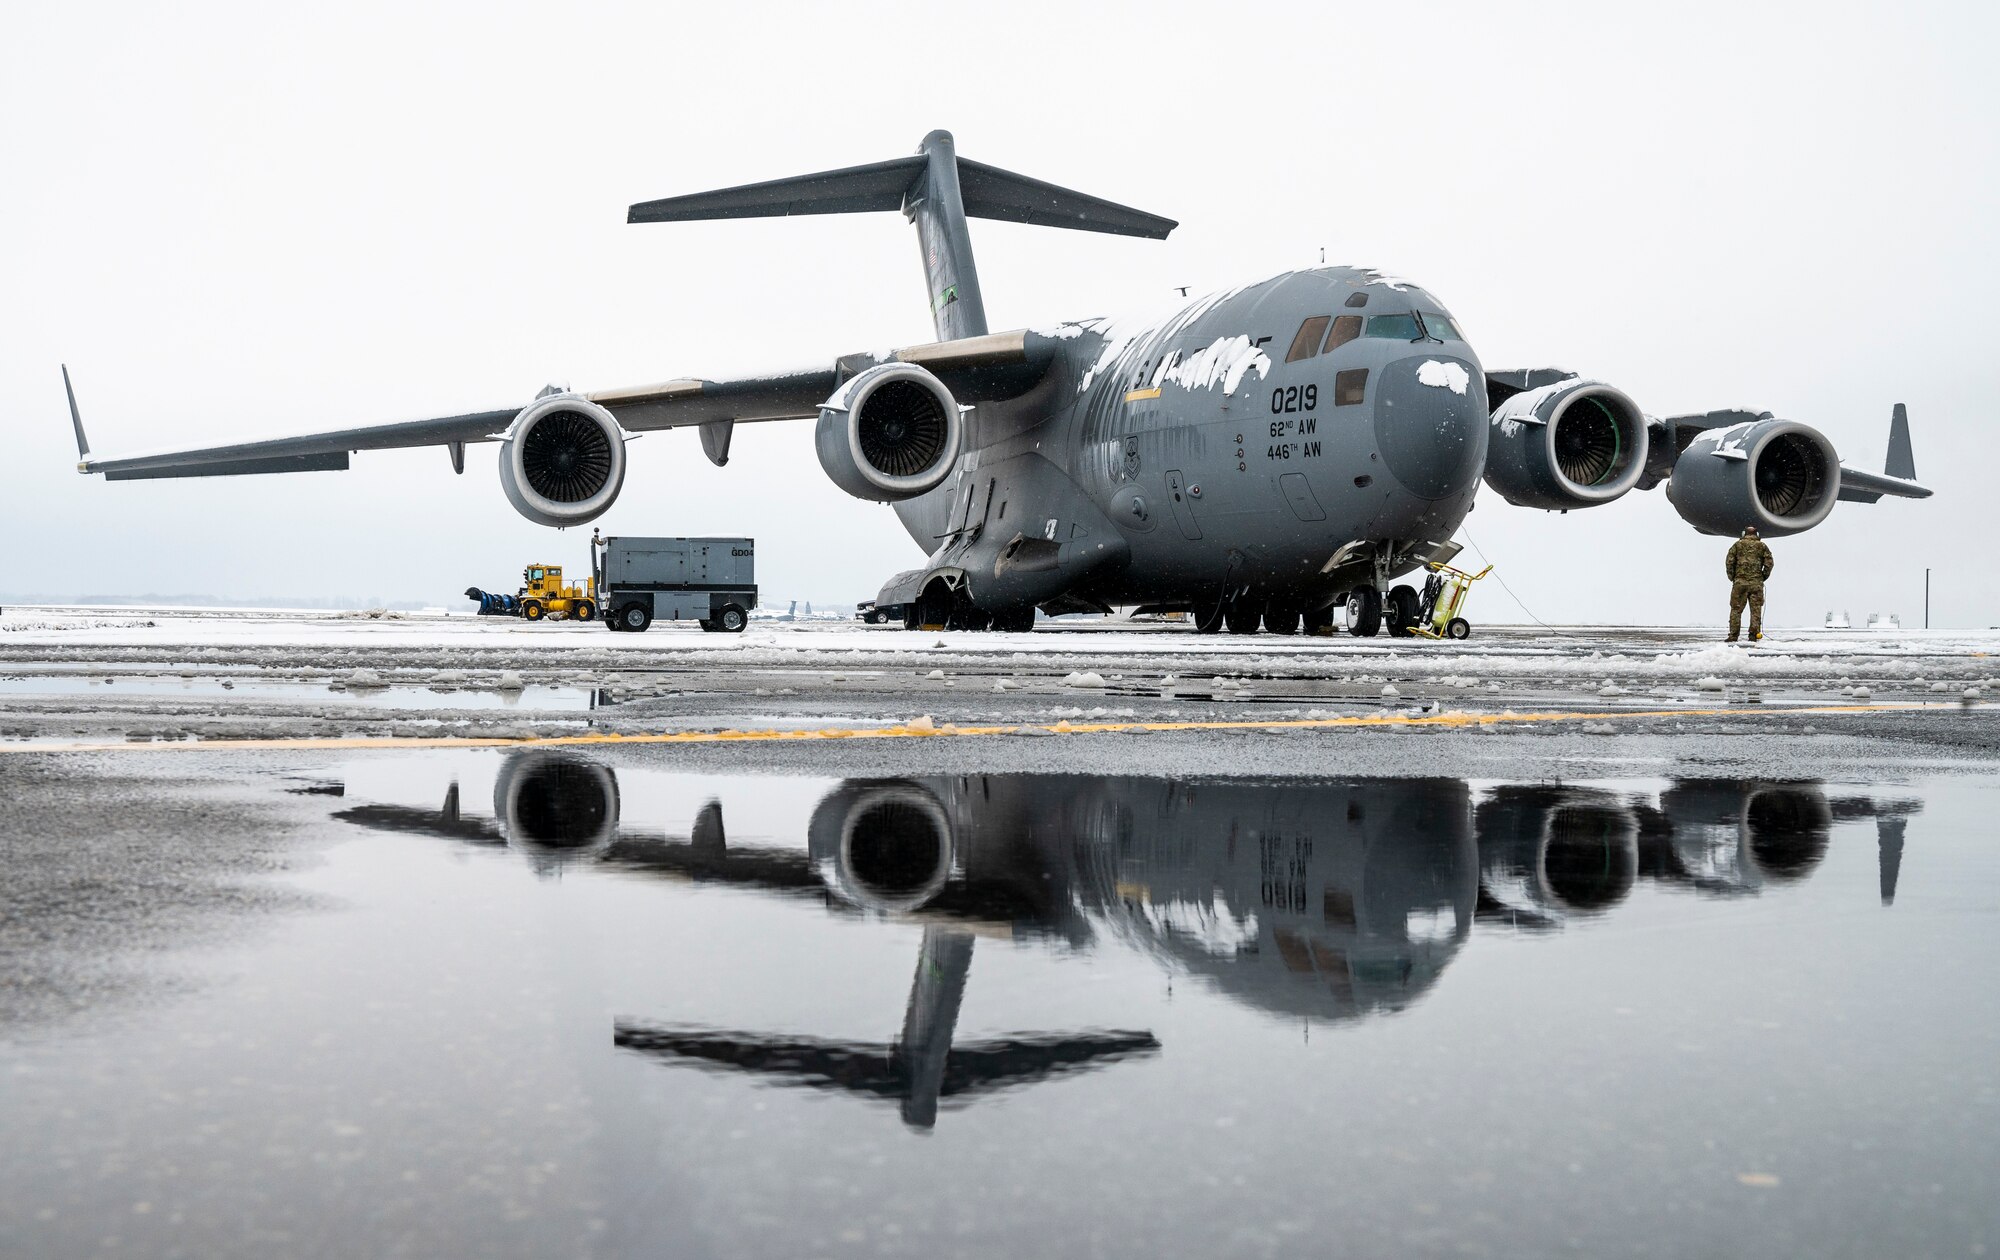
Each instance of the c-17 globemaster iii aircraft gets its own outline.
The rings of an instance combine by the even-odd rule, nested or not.
[[[1028,630],[1038,607],[1052,613],[1135,605],[1193,612],[1199,630],[1326,629],[1343,602],[1350,632],[1410,634],[1419,597],[1395,579],[1447,558],[1481,481],[1514,504],[1557,511],[1594,507],[1663,482],[1678,514],[1703,533],[1793,535],[1823,522],[1837,500],[1919,497],[1904,408],[1895,406],[1884,474],[1845,467],[1824,435],[1801,423],[1745,410],[1651,419],[1617,387],[1556,368],[1487,370],[1444,305],[1420,287],[1371,270],[1323,265],[1191,301],[1165,319],[1139,323],[1087,319],[1038,330],[989,333],[967,228],[969,216],[1163,239],[1176,222],[959,157],[949,132],[934,131],[911,157],[632,205],[631,223],[900,210],[917,226],[938,341],[883,354],[850,354],[805,370],[729,380],[690,379],[582,393],[551,385],[527,406],[136,457],[92,458],[71,394],[81,471],[123,479],[347,469],[352,451],[442,444],[462,474],[466,444],[498,440],[502,489],[524,517],[553,527],[587,524],[609,508],[624,484],[629,435],[694,425],[712,462],[725,464],[735,423],[816,419],[815,449],[826,474],[849,495],[891,504],[928,560],[884,585],[878,603],[908,605],[907,625]]]

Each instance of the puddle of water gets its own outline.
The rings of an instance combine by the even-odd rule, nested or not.
[[[224,685],[224,679],[145,676],[118,678],[39,675],[26,677],[0,678],[0,694],[47,696],[132,694],[175,697],[226,696],[252,700],[311,700],[319,703],[402,709],[518,709],[576,711],[603,707],[603,693],[585,688],[531,685],[520,691],[474,690],[435,691],[428,688],[403,685],[337,690],[321,684],[244,680]]]
[[[1677,1254],[1965,1254],[1994,1240],[1996,971],[2000,852],[1986,837],[1996,782],[1965,777],[1917,786],[1639,779],[1563,785],[1435,779],[1333,781],[1012,775],[847,779],[689,775],[613,764],[563,749],[361,758],[273,783],[318,810],[334,848],[296,883],[326,908],[288,917],[254,948],[197,956],[205,991],[133,1013],[120,1029],[0,1054],[16,1073],[0,1104],[5,1131],[38,1135],[4,1158],[0,1205],[35,1255],[117,1231],[128,1247],[252,1255],[273,1234],[339,1231],[355,1252],[658,1255],[808,1254],[831,1243],[864,1254],[1282,1255],[1327,1245],[1360,1254],[1655,1254],[1663,1237]]]

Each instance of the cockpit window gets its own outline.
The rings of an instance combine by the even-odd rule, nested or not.
[[[1368,300],[1368,293],[1361,291],[1357,291],[1349,295],[1344,305],[1349,308],[1364,308]]]
[[[1334,319],[1324,349],[1323,353],[1329,353],[1361,335],[1362,316],[1344,315]]]
[[[1331,317],[1322,315],[1306,319],[1298,331],[1287,353],[1285,361],[1289,363],[1312,357],[1319,352],[1320,343]]]
[[[1449,316],[1435,312],[1422,312],[1421,317],[1425,328],[1431,336],[1439,340],[1465,340],[1455,323]]]
[[[1366,322],[1365,335],[1370,338],[1389,339],[1412,341],[1422,338],[1424,334],[1419,326],[1417,318],[1413,313],[1370,316]]]

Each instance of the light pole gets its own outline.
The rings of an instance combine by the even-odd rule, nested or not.
[[[1931,570],[1928,566],[1925,571],[1924,622],[1924,627],[1927,631],[1929,627],[1930,576]]]

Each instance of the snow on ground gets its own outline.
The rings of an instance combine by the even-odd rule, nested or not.
[[[8,607],[0,616],[0,672],[95,659],[180,665],[228,662],[313,672],[372,668],[427,675],[466,669],[582,670],[725,667],[730,669],[937,668],[959,665],[1002,672],[1087,674],[1122,665],[1160,673],[1351,679],[1356,682],[1420,679],[1458,688],[1542,682],[1588,687],[1679,684],[1712,677],[1732,682],[1795,680],[1837,685],[1850,677],[1915,683],[2000,681],[2000,631],[1782,630],[1752,649],[1723,644],[1713,629],[1625,627],[1487,628],[1461,643],[1379,638],[1198,635],[1182,625],[1049,621],[1032,633],[908,633],[897,629],[823,622],[756,622],[741,635],[703,633],[693,623],[659,624],[645,634],[613,634],[599,624],[538,623],[441,613],[352,614],[255,610]]]

